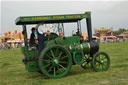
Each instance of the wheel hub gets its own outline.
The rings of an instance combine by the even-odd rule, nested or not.
[[[52,59],[53,66],[54,65],[58,65],[59,63],[59,59],[56,57]]]
[[[60,62],[56,59],[54,59],[54,63],[57,64]]]
[[[104,60],[101,60],[101,63],[104,63]]]

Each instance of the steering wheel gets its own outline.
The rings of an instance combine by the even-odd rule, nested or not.
[[[51,35],[46,35],[45,38],[45,40],[53,40],[59,36],[57,34],[52,32],[52,33],[49,34]]]

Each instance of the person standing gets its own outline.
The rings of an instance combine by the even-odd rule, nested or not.
[[[36,46],[36,39],[35,35],[36,29],[34,26],[31,30],[32,32],[30,38],[29,46],[31,47]]]
[[[45,46],[44,45],[45,37],[47,33],[46,30],[46,28],[45,28],[43,23],[41,23],[36,26],[37,30],[38,40],[38,49],[39,53],[38,51],[39,55],[40,55]]]

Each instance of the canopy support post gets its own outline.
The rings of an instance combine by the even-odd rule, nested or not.
[[[78,22],[79,24],[80,33],[82,36],[81,24],[80,19]]]
[[[89,11],[89,16],[90,17],[86,18],[87,28],[89,41],[90,43],[92,40],[92,33],[91,20],[91,15]]]
[[[26,25],[24,24],[25,25],[21,25],[23,26],[23,30],[24,40],[25,46],[28,46],[27,34]]]
[[[64,26],[62,22],[62,27],[64,35],[65,36],[64,30]]]
[[[77,21],[77,35],[80,35],[79,23],[79,21]]]

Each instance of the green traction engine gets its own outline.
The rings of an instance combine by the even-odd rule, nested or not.
[[[92,38],[91,19],[91,13],[89,12],[87,12],[83,14],[62,15],[48,16],[34,16],[24,17],[20,17],[16,19],[16,25],[22,25],[25,33],[24,34],[24,41],[25,45],[26,46],[22,47],[22,51],[25,57],[24,57],[23,61],[25,65],[26,70],[30,72],[32,72],[36,71],[47,76],[51,78],[59,78],[65,76],[70,70],[72,65],[80,65],[83,69],[92,68],[96,71],[99,72],[108,70],[110,63],[110,59],[108,55],[104,52],[98,52],[99,50],[99,43],[95,40]],[[40,55],[38,53],[38,48],[34,47],[35,48],[30,48],[28,44],[27,37],[26,25],[35,24],[40,24],[38,23],[42,22],[46,24],[53,23],[67,23],[72,22],[77,23],[77,32],[75,35],[69,36],[65,37],[67,36],[62,37],[58,36],[59,35],[55,33],[51,33],[45,40],[45,47],[42,51]],[[84,40],[82,36],[81,37],[82,34],[80,26],[80,20],[84,19],[85,17],[86,19],[87,28],[88,36],[88,40]],[[63,31],[64,33],[64,28]]]

